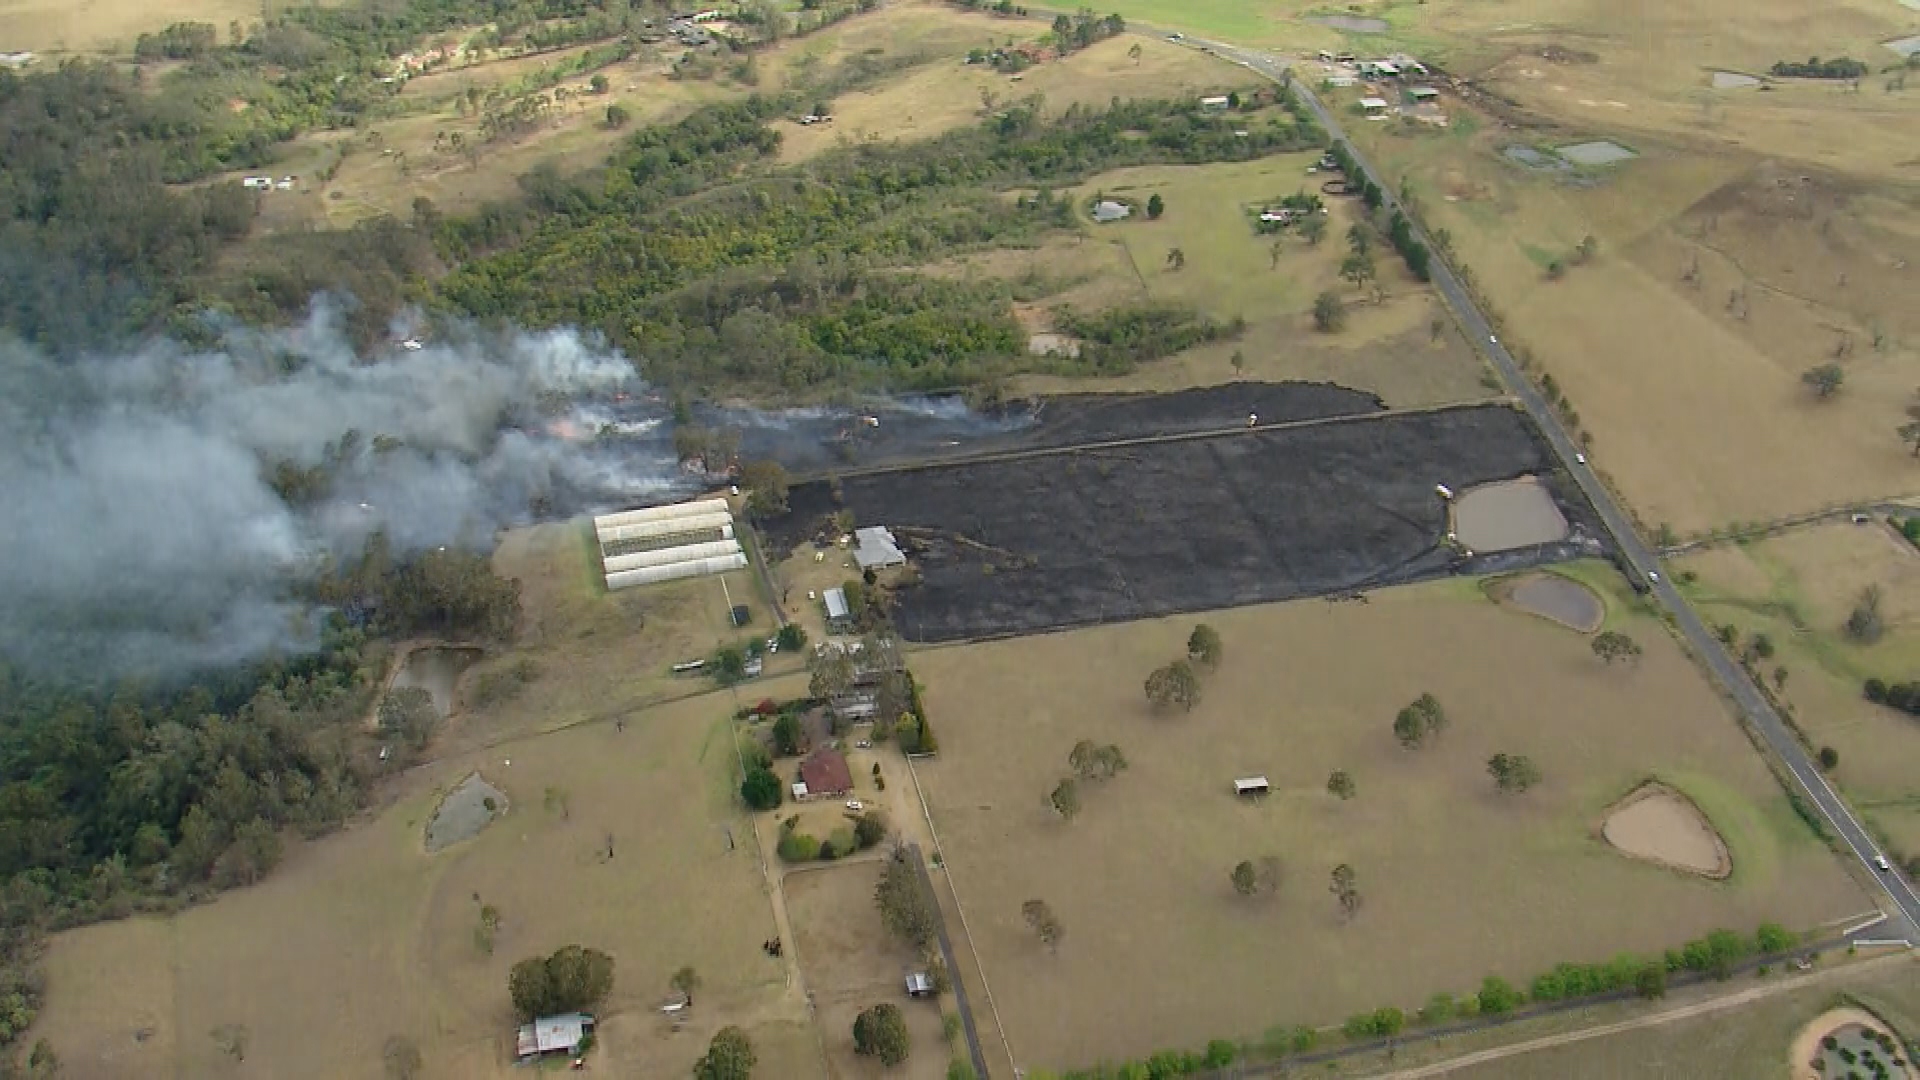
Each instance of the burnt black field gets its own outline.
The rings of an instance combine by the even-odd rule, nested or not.
[[[1067,448],[1000,458],[861,473],[795,487],[791,515],[772,530],[791,541],[810,534],[823,516],[844,505],[862,523],[892,527],[919,573],[919,582],[896,590],[895,625],[908,640],[934,642],[1014,635],[1089,624],[1355,591],[1469,570],[1479,571],[1597,551],[1594,512],[1556,470],[1550,451],[1523,413],[1497,404],[1413,414],[1377,413],[1280,430],[1211,429],[1215,434],[1125,446],[1097,445],[1130,435],[1190,432],[1188,414],[1220,415],[1229,403],[1164,395],[1149,400],[1173,407],[1157,426],[1145,404],[1115,403],[1143,415],[1099,409],[1071,427],[1083,443]],[[1468,566],[1444,542],[1446,511],[1434,484],[1460,489],[1531,473],[1543,476],[1576,531],[1575,542]]]

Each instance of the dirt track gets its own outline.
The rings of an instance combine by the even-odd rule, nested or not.
[[[1914,962],[1912,955],[1903,952],[1790,979],[1782,979],[1738,992],[1631,1019],[1476,1052],[1434,1064],[1374,1075],[1373,1080],[1425,1080],[1446,1075],[1456,1070],[1541,1050],[1613,1035],[1740,1007],[1755,1001],[1820,983],[1848,977],[1867,969]]]

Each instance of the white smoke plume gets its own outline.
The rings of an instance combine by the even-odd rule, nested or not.
[[[0,344],[0,654],[18,665],[106,676],[175,673],[310,646],[317,615],[293,600],[296,584],[329,557],[352,557],[377,528],[402,552],[447,544],[489,549],[497,528],[557,509],[642,501],[683,483],[664,432],[647,441],[557,437],[548,429],[580,399],[609,398],[636,378],[633,363],[568,331],[486,337],[477,333],[359,357],[323,306],[301,326],[275,331],[229,328],[219,349],[199,351],[160,341],[126,353],[59,363],[24,346]],[[331,461],[332,480],[317,499],[290,505],[269,481],[279,462],[310,468]]]

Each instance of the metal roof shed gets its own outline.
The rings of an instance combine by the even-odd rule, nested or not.
[[[828,620],[833,623],[851,618],[851,611],[843,588],[838,587],[825,590],[822,594]]]
[[[1269,780],[1264,776],[1255,776],[1236,779],[1234,785],[1236,795],[1253,795],[1266,794],[1270,789]]]
[[[905,564],[906,559],[889,530],[883,527],[874,526],[856,530],[856,547],[854,553],[857,565],[863,570],[885,568]]]
[[[594,1019],[586,1014],[576,1012],[540,1018],[519,1028],[517,1039],[517,1055],[523,1059],[554,1053],[571,1053],[594,1027]]]

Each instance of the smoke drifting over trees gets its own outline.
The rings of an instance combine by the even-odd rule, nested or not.
[[[563,507],[633,501],[677,483],[670,447],[651,442],[614,447],[573,419],[575,398],[610,395],[636,376],[631,362],[565,331],[436,341],[366,361],[354,353],[332,311],[321,308],[302,325],[283,331],[231,330],[218,351],[196,352],[165,342],[61,364],[18,344],[0,344],[0,544],[0,656],[35,669],[85,668],[92,675],[147,674],[221,665],[310,643],[317,619],[300,586],[359,551],[380,530],[399,554],[442,546],[487,549],[497,528]]]

